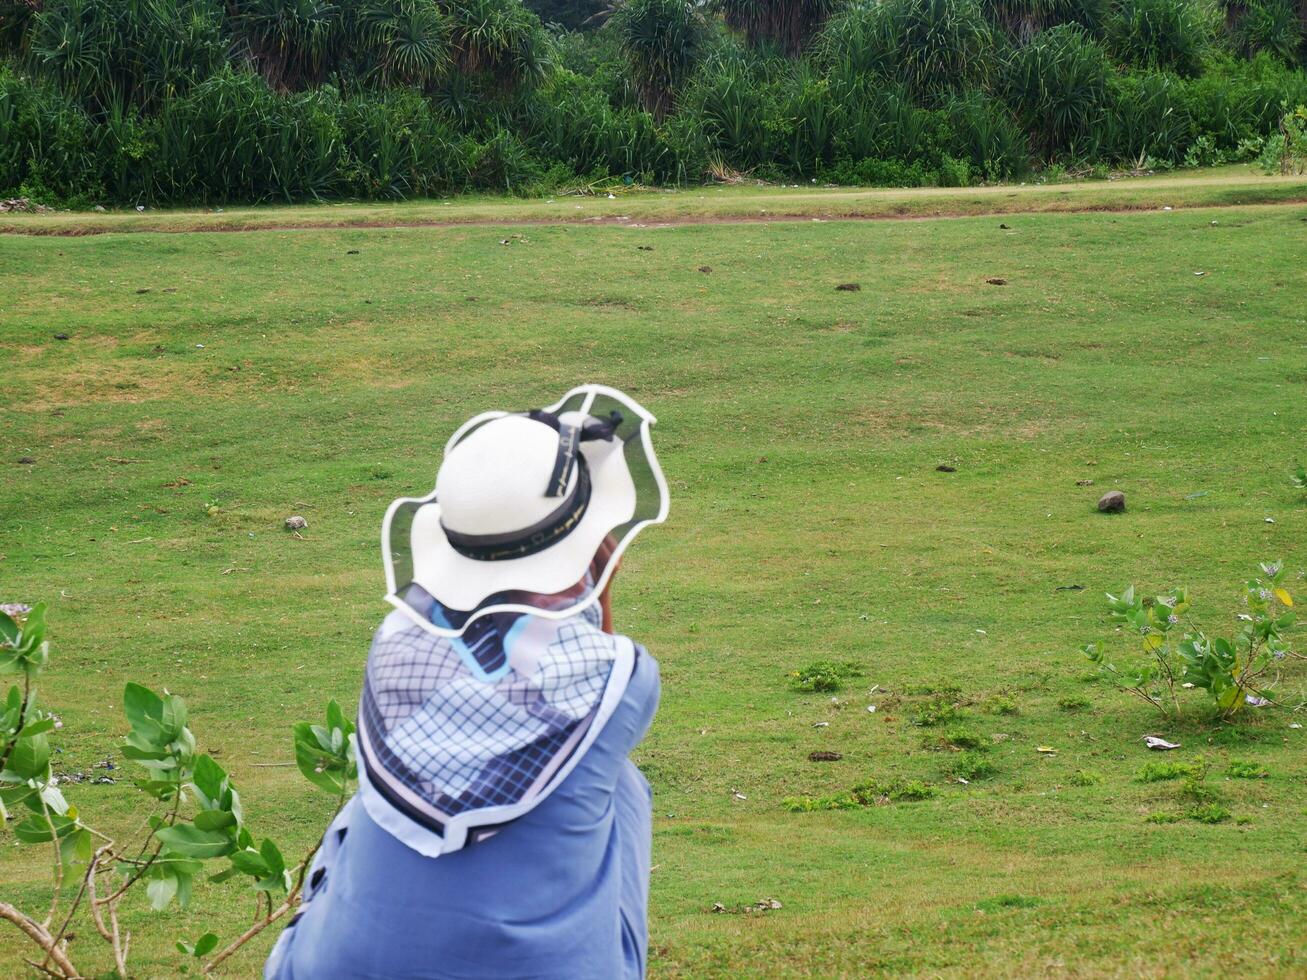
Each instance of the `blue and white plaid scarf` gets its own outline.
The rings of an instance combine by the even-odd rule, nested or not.
[[[518,613],[495,614],[475,621],[461,637],[449,638],[428,633],[400,609],[388,615],[377,632],[370,651],[359,715],[360,797],[374,820],[409,846],[432,857],[488,837],[506,823],[528,812],[555,788],[586,751],[621,698],[635,662],[631,641],[602,632],[596,604],[575,615],[561,620]],[[425,604],[434,623],[457,626],[456,614],[425,594],[409,598],[410,606]]]

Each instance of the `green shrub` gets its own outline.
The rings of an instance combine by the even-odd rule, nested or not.
[[[979,752],[973,751],[965,751],[958,754],[952,761],[949,767],[949,773],[954,777],[964,779],[970,782],[991,777],[999,772],[998,766],[991,760]]]
[[[844,14],[833,18],[826,32],[824,57],[839,64],[838,72],[844,76],[871,73],[895,77],[913,93],[932,105],[940,103],[952,92],[987,85],[995,74],[1001,48],[1000,39],[977,0],[885,0],[876,4],[855,4]]]
[[[99,145],[102,139],[84,109],[53,87],[16,74],[0,63],[0,196],[27,196],[47,204],[92,203],[103,194]]]
[[[1234,149],[1244,141],[1276,132],[1283,117],[1286,103],[1290,107],[1307,103],[1307,74],[1289,69],[1264,51],[1248,61],[1241,61],[1228,56],[1211,60],[1204,75],[1185,84],[1188,116],[1194,121],[1195,136],[1210,134],[1220,149]]]
[[[922,727],[931,727],[955,719],[958,714],[957,705],[951,700],[947,698],[936,697],[915,707],[913,714],[912,723]]]
[[[1103,782],[1103,777],[1098,773],[1092,771],[1080,769],[1073,773],[1068,780],[1073,786],[1082,787],[1086,787],[1098,785]]]
[[[1205,773],[1191,776],[1183,781],[1178,791],[1180,797],[1196,803],[1203,804],[1216,802],[1219,798],[1219,793],[1204,782]]]
[[[1183,81],[1171,73],[1151,72],[1114,74],[1110,79],[1108,101],[1111,108],[1103,122],[1102,150],[1113,160],[1142,167],[1149,159],[1174,163],[1181,159],[1190,140],[1193,126]]]
[[[1188,762],[1151,762],[1144,765],[1137,777],[1138,781],[1147,783],[1183,779],[1203,779],[1207,771],[1207,764],[1204,759],[1199,758]]]
[[[1041,31],[1064,24],[1073,23],[1096,35],[1100,33],[1110,8],[1109,0],[982,0],[987,14],[1004,29],[1009,36],[1021,43],[1027,42]]]
[[[919,781],[914,780],[892,786],[889,790],[889,798],[895,802],[910,802],[921,801],[933,798],[936,794],[934,789]]]
[[[1003,716],[1014,716],[1020,714],[1020,708],[1014,699],[1005,695],[998,695],[987,700],[984,707],[985,711],[991,714]]]
[[[1102,646],[1093,642],[1081,650],[1098,669],[1101,676],[1170,717],[1179,712],[1180,677],[1184,686],[1202,690],[1223,719],[1229,719],[1263,688],[1261,679],[1289,654],[1287,634],[1296,623],[1292,597],[1286,587],[1287,572],[1281,562],[1261,563],[1258,575],[1243,584],[1243,597],[1246,608],[1232,637],[1211,636],[1193,625],[1187,591],[1181,587],[1151,599],[1136,595],[1133,585],[1107,601],[1112,620],[1122,625],[1122,635],[1138,643],[1143,657],[1118,667]]]
[[[952,134],[950,148],[960,157],[968,162],[973,171],[988,180],[1000,180],[1022,175],[1029,170],[1029,143],[1010,108],[997,99],[979,90],[971,90],[950,100],[945,107]]]
[[[1069,712],[1076,712],[1090,706],[1089,700],[1079,695],[1061,697],[1057,703],[1059,709]]]
[[[1242,779],[1264,779],[1269,777],[1269,772],[1265,767],[1258,763],[1242,760],[1231,760],[1227,772],[1231,778]]]
[[[1169,824],[1176,823],[1184,819],[1184,815],[1173,811],[1159,811],[1150,814],[1145,818],[1145,822],[1153,824]]]
[[[633,81],[645,108],[660,120],[668,114],[677,91],[701,53],[704,37],[704,28],[698,9],[688,0],[628,0],[617,7],[612,22],[627,60]]]
[[[1106,21],[1105,31],[1109,47],[1119,59],[1136,66],[1176,71],[1183,75],[1196,75],[1216,34],[1218,23],[1215,7],[1207,0],[1117,0],[1113,11]]]
[[[1239,47],[1249,56],[1265,52],[1292,66],[1298,60],[1303,41],[1303,24],[1289,0],[1251,0],[1238,24],[1234,38]]]
[[[1187,814],[1189,818],[1204,824],[1217,824],[1230,820],[1232,815],[1228,809],[1216,803],[1208,802],[1191,809]]]
[[[845,680],[863,676],[862,667],[854,662],[823,660],[811,663],[791,673],[794,689],[806,692],[833,692],[841,689]]]
[[[1017,111],[1026,129],[1032,133],[1037,146],[1046,158],[1062,152],[1077,157],[1092,156],[1101,143],[1101,128],[1109,102],[1109,80],[1112,71],[1105,51],[1078,26],[1064,25],[1042,33],[1016,52],[1008,64],[1004,86],[1007,98]]]
[[[92,112],[106,112],[116,106],[155,107],[219,70],[226,60],[226,44],[221,34],[222,6],[215,0],[150,0],[129,3],[122,0],[44,0],[31,20],[27,62],[35,73],[48,79]]]

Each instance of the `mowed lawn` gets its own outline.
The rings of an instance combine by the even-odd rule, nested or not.
[[[1307,771],[1301,715],[1268,707],[1221,726],[1190,691],[1188,721],[1165,725],[1141,703],[1088,680],[1080,644],[1112,637],[1103,592],[1188,585],[1206,627],[1231,630],[1241,585],[1260,559],[1285,558],[1292,590],[1307,593],[1307,494],[1290,486],[1289,470],[1307,459],[1307,206],[867,222],[415,228],[0,238],[0,601],[49,600],[53,655],[41,697],[64,718],[58,767],[71,773],[119,751],[122,685],[130,679],[185,696],[199,742],[235,774],[251,829],[299,853],[319,835],[330,803],[287,766],[291,722],[318,717],[330,696],[354,708],[370,634],[386,610],[377,532],[391,498],[430,491],[444,440],[472,412],[547,404],[576,382],[600,380],[627,390],[659,415],[655,438],[674,495],[670,521],[634,546],[615,586],[616,622],[660,658],[664,701],[637,759],[656,790],[650,974],[659,977],[934,975],[1302,975],[1307,969]],[[213,928],[226,942],[248,924],[254,905],[234,884],[200,887],[190,909],[157,915],[132,906],[132,962],[141,976],[176,975],[183,961],[172,944]],[[1176,782],[1141,783],[1145,732],[1183,743],[1169,760],[1209,760],[1209,784],[1233,815],[1225,824],[1147,822],[1149,814],[1187,811]],[[833,795],[867,780],[921,780],[935,796],[839,812],[788,813],[785,797]],[[119,833],[140,827],[145,799],[125,782],[67,787],[85,819]],[[39,909],[47,854],[1,838],[0,897]],[[962,725],[985,744],[994,775],[959,784],[940,733]],[[855,661],[864,671],[836,695],[795,692],[789,673],[821,659]],[[88,928],[71,946],[82,969],[108,970],[111,960]],[[929,728],[913,722],[935,697],[959,706],[960,720]],[[255,976],[273,931],[229,963],[228,976]],[[0,975],[22,974],[20,936],[5,924]],[[1127,493],[1128,513],[1104,517],[1093,505],[1110,488]],[[1262,763],[1269,779],[1227,779],[1231,759]],[[1307,689],[1307,666],[1286,668],[1285,697]],[[301,540],[281,528],[291,513],[309,521]],[[841,761],[809,762],[812,751],[842,752]]]

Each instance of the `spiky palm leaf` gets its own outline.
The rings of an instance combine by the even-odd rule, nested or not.
[[[383,86],[394,83],[425,85],[440,77],[452,64],[449,20],[433,0],[383,0],[369,5],[360,14],[361,34],[365,49],[375,58],[375,70]]]

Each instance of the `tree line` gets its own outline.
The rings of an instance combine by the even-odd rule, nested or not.
[[[0,194],[73,205],[416,197],[476,188],[527,194],[609,182],[672,183],[738,176],[840,183],[964,185],[1046,171],[1096,172],[1209,164],[1274,154],[1280,119],[1307,98],[1306,0],[618,0],[459,0],[0,0]]]

